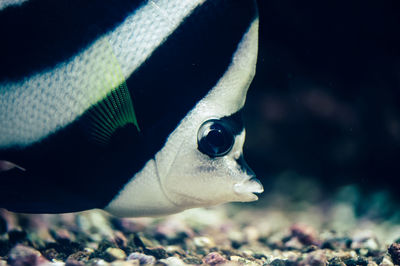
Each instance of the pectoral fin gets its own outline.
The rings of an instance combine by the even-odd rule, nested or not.
[[[0,160],[0,173],[3,172],[5,172],[13,169],[16,168],[22,171],[26,171],[26,169],[16,164],[9,161],[4,160]]]

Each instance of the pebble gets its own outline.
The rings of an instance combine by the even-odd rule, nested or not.
[[[301,265],[306,265],[319,266],[323,266],[328,264],[328,262],[325,254],[324,251],[320,250],[319,250],[309,253],[307,256],[300,264]]]
[[[203,258],[203,262],[210,265],[217,265],[223,263],[227,261],[222,255],[216,252],[211,252],[213,253],[210,253],[206,256]]]
[[[302,244],[307,245],[315,245],[319,246],[320,242],[317,238],[317,234],[314,228],[310,226],[301,224],[295,224],[290,227],[292,237],[298,238],[298,239]]]
[[[392,243],[388,249],[388,253],[389,253],[391,257],[393,262],[396,264],[400,264],[400,244],[398,243]]]
[[[288,249],[297,249],[299,250],[303,248],[304,246],[299,240],[296,236],[295,238],[292,238],[288,241],[284,243],[284,247]]]
[[[384,256],[384,257],[380,264],[378,265],[381,266],[394,266],[394,265],[390,258],[386,256]]]
[[[128,261],[120,260],[115,260],[117,261],[113,261],[110,265],[111,266],[139,266],[140,264],[139,260],[132,260]]]
[[[194,245],[197,247],[206,248],[210,248],[215,247],[215,243],[213,239],[203,236],[205,237],[195,237],[193,240]]]
[[[130,260],[139,260],[140,264],[146,264],[144,265],[150,264],[154,264],[156,261],[155,257],[151,256],[136,252],[132,253],[127,257],[128,262]]]
[[[160,246],[158,247],[147,248],[143,251],[145,251],[145,254],[153,256],[157,259],[164,259],[168,257],[168,255],[166,251],[163,247]]]
[[[48,262],[41,254],[40,252],[30,247],[18,244],[13,248],[12,248],[9,254],[8,263],[12,266],[16,266],[35,265],[39,265]]]
[[[164,263],[169,266],[186,266],[187,264],[183,262],[180,258],[174,257],[169,257],[165,259],[161,259],[160,262]]]
[[[5,234],[8,230],[7,222],[5,218],[4,219],[2,215],[0,215],[0,235],[3,234]]]
[[[80,261],[73,259],[68,259],[65,264],[65,266],[83,266],[86,264],[82,261]]]
[[[110,247],[106,249],[106,252],[108,256],[109,256],[111,260],[122,260],[126,258],[126,255],[124,251],[118,248],[114,248]]]

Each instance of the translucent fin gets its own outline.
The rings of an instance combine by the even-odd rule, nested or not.
[[[95,141],[104,145],[108,144],[113,134],[117,129],[125,126],[128,124],[133,124],[140,133],[140,130],[134,109],[133,102],[120,66],[118,61],[114,54],[111,46],[107,40],[105,39],[104,52],[110,64],[107,66],[109,74],[101,77],[101,82],[97,81],[97,84],[101,84],[102,88],[97,88],[100,90],[108,90],[109,92],[105,97],[89,110],[89,129],[90,137]],[[121,84],[111,90],[108,89],[111,87],[117,83]],[[118,82],[122,80],[122,83]]]
[[[9,161],[4,160],[0,160],[0,172],[5,172],[13,169],[16,168],[22,171],[26,171],[26,169],[20,166]]]

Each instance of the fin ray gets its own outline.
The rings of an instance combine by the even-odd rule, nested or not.
[[[109,58],[110,56],[112,64],[108,67],[110,68],[109,75],[103,78],[101,82],[102,86],[101,90],[109,91],[101,101],[100,101],[89,110],[89,125],[88,129],[90,132],[90,137],[96,142],[103,145],[108,143],[112,137],[113,133],[119,128],[126,126],[128,124],[133,124],[140,133],[140,130],[133,105],[133,101],[118,61],[114,54],[111,46],[107,40],[105,40],[104,51]],[[120,80],[123,82],[110,91],[108,87],[116,83],[114,82]]]

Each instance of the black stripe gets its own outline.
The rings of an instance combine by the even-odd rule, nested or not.
[[[171,131],[175,129],[179,122],[196,103],[205,96],[224,74],[231,62],[234,53],[247,30],[256,17],[257,12],[255,2],[250,0],[211,0],[195,10],[162,46],[158,48],[146,62],[127,80],[127,84],[133,96],[135,109],[139,125],[144,132],[151,131],[158,126],[159,122],[168,120],[168,125],[162,127],[162,130],[157,130],[158,135],[157,142],[150,146],[149,156],[162,147],[166,138]]]
[[[69,58],[87,46],[104,33],[111,30],[121,23],[126,16],[133,12],[145,1],[141,0],[44,0],[31,0],[21,6],[15,5],[0,11],[0,34],[1,38],[0,47],[1,56],[0,73],[0,81],[19,79],[27,75],[35,73],[46,68],[51,68],[56,64]]]
[[[115,196],[125,183],[151,159],[157,151],[162,148],[168,135],[175,129],[179,122],[194,106],[200,99],[204,97],[223,75],[231,63],[232,57],[245,33],[256,16],[255,2],[247,0],[209,0],[203,5],[197,8],[169,38],[126,82],[133,96],[134,106],[141,132],[139,134],[134,126],[127,127],[118,131],[107,148],[96,146],[86,138],[81,125],[85,120],[85,115],[77,121],[41,142],[22,151],[8,151],[5,158],[30,170],[30,175],[16,171],[7,174],[8,187],[14,188],[0,191],[0,202],[2,206],[14,210],[34,212],[41,211],[52,212],[75,211],[93,207],[103,207]],[[23,194],[24,199],[15,200]],[[37,202],[45,204],[38,206]]]

